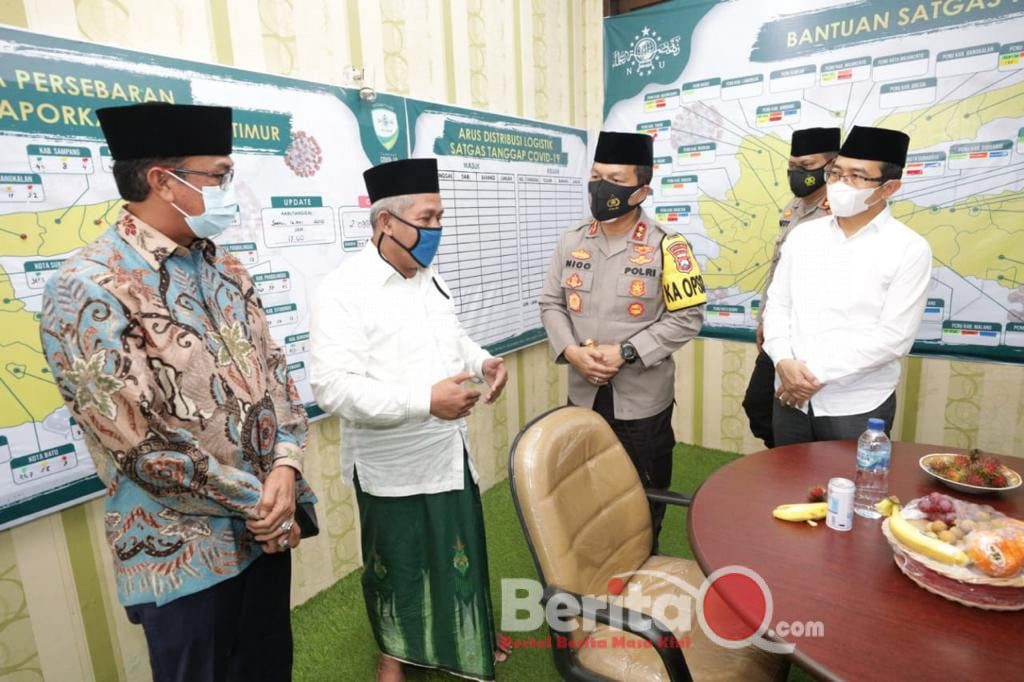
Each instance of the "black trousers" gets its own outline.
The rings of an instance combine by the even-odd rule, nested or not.
[[[634,464],[644,488],[668,489],[671,483],[673,449],[676,444],[672,425],[673,404],[654,416],[632,420],[615,419],[613,393],[611,386],[607,384],[599,388],[592,409],[603,417],[610,425]],[[650,503],[653,527],[653,539],[652,552],[657,552],[658,540],[665,513],[665,503]]]
[[[896,397],[894,392],[876,408],[860,414],[837,416],[815,416],[811,407],[806,415],[800,410],[788,406],[776,399],[775,403],[773,424],[777,446],[818,441],[857,439],[866,428],[868,418],[880,418],[884,420],[886,434],[891,436],[891,430],[896,410]]]
[[[154,682],[214,682],[287,681],[291,679],[292,659],[292,639],[290,615],[290,593],[291,559],[289,551],[260,557],[239,575],[196,593],[177,599],[159,607],[152,603],[128,606],[126,610],[130,621],[143,627],[147,642]]]
[[[773,413],[775,401],[775,372],[773,360],[762,350],[758,354],[742,404],[749,421],[750,429],[754,436],[762,440],[767,448],[775,448],[775,440],[773,430]]]

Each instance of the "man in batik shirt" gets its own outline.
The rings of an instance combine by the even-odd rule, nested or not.
[[[45,287],[40,336],[58,388],[85,434],[99,477],[107,485],[105,527],[113,555],[118,596],[132,622],[143,625],[155,681],[290,680],[292,648],[289,614],[290,558],[286,550],[298,544],[301,522],[295,520],[296,502],[313,502],[312,492],[301,476],[301,460],[306,438],[306,414],[288,374],[285,357],[271,337],[255,287],[241,263],[210,240],[234,221],[231,109],[222,107],[155,104],[101,109],[97,113],[114,160],[113,177],[126,204],[113,227],[66,262]]]

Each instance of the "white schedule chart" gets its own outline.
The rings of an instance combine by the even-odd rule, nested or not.
[[[499,353],[543,338],[537,301],[551,253],[561,232],[587,215],[585,175],[588,167],[585,131],[496,116],[407,99],[412,157],[437,156],[439,165],[439,184],[445,209],[442,240],[436,261],[437,268],[451,289],[459,320],[473,340]]]

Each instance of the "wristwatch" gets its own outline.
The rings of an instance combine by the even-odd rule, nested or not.
[[[631,342],[627,341],[620,344],[620,354],[626,364],[633,364],[638,358],[638,352],[634,345]]]

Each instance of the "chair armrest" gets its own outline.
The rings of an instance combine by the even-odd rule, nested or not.
[[[665,626],[651,616],[618,605],[613,612],[603,601],[604,607],[594,608],[593,600],[586,600],[579,594],[550,585],[546,585],[540,602],[546,606],[551,599],[561,596],[571,597],[580,608],[580,613],[575,614],[642,638],[650,643],[659,655],[671,681],[676,682],[692,682],[692,678],[676,636]],[[633,622],[642,621],[648,622],[647,627],[634,627]]]
[[[649,501],[687,507],[691,504],[692,498],[688,496],[670,490],[650,489],[645,489],[646,495]]]

